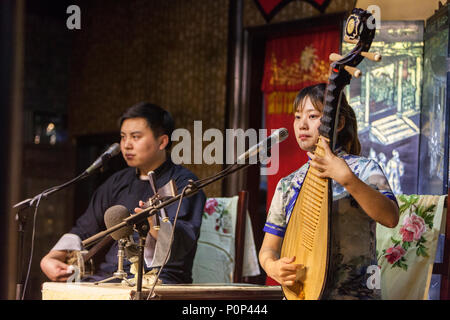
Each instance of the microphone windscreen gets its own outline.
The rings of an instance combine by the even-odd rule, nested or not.
[[[279,141],[281,142],[283,141],[288,137],[289,133],[287,129],[285,128],[281,128],[279,129],[278,129],[280,134],[279,135]]]
[[[118,143],[114,143],[108,150],[110,154],[111,157],[113,157],[119,154],[121,150],[120,149],[120,145]]]
[[[126,218],[130,216],[128,209],[122,205],[116,205],[107,209],[104,216],[104,221],[107,228],[110,228],[122,222]],[[118,240],[126,237],[132,234],[133,231],[132,226],[127,225],[111,233],[111,237],[115,240]]]

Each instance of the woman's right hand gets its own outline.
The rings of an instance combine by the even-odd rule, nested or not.
[[[67,280],[72,273],[73,272],[69,269],[69,265],[63,262],[66,260],[67,254],[65,251],[50,251],[47,255],[43,257],[40,263],[41,269],[44,273],[51,281],[55,281],[62,282]]]
[[[295,257],[287,258],[289,257],[284,257],[277,260],[267,261],[267,267],[268,275],[279,283],[284,286],[292,286],[297,280],[297,271],[302,269],[304,267],[300,264],[294,264]]]
[[[259,253],[259,260],[260,264],[265,271],[267,275],[279,283],[284,286],[292,286],[297,281],[302,281],[306,275],[306,273],[300,271],[305,268],[303,265],[294,263],[296,257],[285,257],[279,258],[282,244],[282,238],[278,236],[268,233],[266,233]]]

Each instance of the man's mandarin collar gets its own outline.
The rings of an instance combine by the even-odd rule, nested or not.
[[[169,156],[159,167],[154,170],[153,170],[155,174],[155,178],[157,179],[165,172],[171,167],[173,166],[173,163]],[[136,168],[135,171],[136,177],[142,179],[141,177],[147,177],[147,173],[142,173],[142,176],[138,168]],[[142,180],[146,180],[148,179],[144,179]]]

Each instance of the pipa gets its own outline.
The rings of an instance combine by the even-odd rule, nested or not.
[[[333,264],[331,251],[333,235],[332,194],[331,179],[318,178],[316,169],[310,168],[307,173],[289,220],[281,248],[281,257],[297,257],[293,263],[303,265],[304,269],[297,273],[297,280],[293,286],[282,286],[285,297],[289,300],[317,300],[322,298],[329,288],[333,275],[329,266]],[[341,94],[345,86],[349,84],[352,76],[359,77],[362,72],[355,67],[366,57],[375,61],[380,61],[381,55],[368,52],[375,34],[375,24],[374,17],[367,11],[355,8],[346,22],[344,40],[356,46],[344,57],[334,53],[329,56],[332,61],[330,68],[330,74],[324,95],[324,106],[319,133],[329,144],[332,151],[335,147]],[[316,144],[315,155],[324,156],[324,149]]]

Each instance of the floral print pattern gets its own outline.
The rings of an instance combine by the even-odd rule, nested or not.
[[[447,200],[447,195],[397,195],[397,199],[400,206],[400,214],[398,226],[391,229],[377,223],[377,237],[378,263],[381,267],[380,282],[383,300],[420,300],[429,298],[428,294],[432,290],[429,272],[433,266],[438,251],[436,251],[439,243],[441,227],[445,224],[445,210],[444,206]]]
[[[226,234],[232,232],[231,217],[230,213],[226,205],[224,204],[222,199],[209,198],[206,202],[203,214],[203,219],[208,219],[209,216],[215,218],[215,230],[218,232],[222,232]]]
[[[209,215],[212,215],[215,211],[216,213],[216,209],[218,205],[217,199],[211,198],[207,200],[205,205],[204,212],[204,218],[206,218],[208,217],[205,213]]]
[[[436,205],[432,204],[427,206],[418,205],[419,195],[399,195],[398,199],[401,205],[399,211],[402,223],[399,231],[390,238],[392,246],[382,250],[378,260],[385,258],[392,268],[398,267],[406,271],[408,270],[408,262],[405,255],[409,250],[415,250],[415,256],[429,257],[427,242],[425,238],[425,234],[427,230],[431,230],[433,226],[434,213]]]
[[[390,264],[397,264],[399,265],[401,261],[405,261],[403,257],[406,252],[406,250],[404,250],[402,246],[398,245],[393,246],[395,247],[391,247],[386,250],[385,255],[386,258]]]

